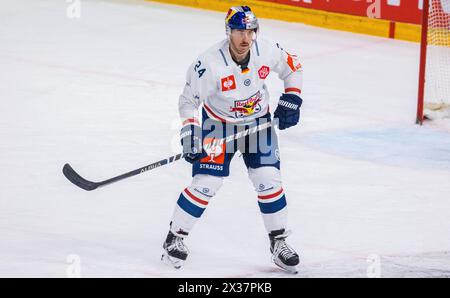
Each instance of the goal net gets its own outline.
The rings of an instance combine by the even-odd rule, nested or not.
[[[424,0],[423,14],[423,20],[420,70],[419,89],[419,100],[417,116],[417,122],[421,124],[424,119],[450,118],[450,0]]]

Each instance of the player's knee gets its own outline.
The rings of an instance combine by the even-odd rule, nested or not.
[[[190,186],[188,187],[191,191],[203,196],[206,198],[210,198],[214,196],[222,186],[224,178],[210,175],[202,174],[198,174],[194,176],[194,177]]]
[[[282,218],[283,210],[287,205],[286,198],[282,187],[280,170],[274,167],[262,167],[258,168],[249,168],[249,176],[253,183],[258,199],[258,203],[260,210],[263,215],[266,227],[271,229],[275,226],[271,222],[277,218]]]
[[[261,167],[259,168],[249,168],[248,173],[249,177],[253,184],[256,192],[261,193],[271,192],[278,191],[282,188],[282,184],[280,170],[275,167]]]

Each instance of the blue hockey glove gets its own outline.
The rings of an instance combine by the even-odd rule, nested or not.
[[[184,126],[181,130],[180,136],[181,140],[181,144],[183,147],[184,159],[190,163],[194,163],[202,157],[202,137],[201,139],[202,129],[197,125],[190,124]]]
[[[299,122],[300,116],[300,108],[302,104],[302,100],[299,96],[292,94],[282,94],[279,100],[278,105],[274,113],[274,118],[278,118],[278,127],[281,131],[295,125]]]

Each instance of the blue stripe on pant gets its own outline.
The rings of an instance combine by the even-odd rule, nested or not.
[[[186,212],[194,217],[199,218],[202,214],[204,212],[205,208],[198,207],[198,206],[192,203],[186,198],[185,198],[183,194],[180,194],[180,196],[177,202],[178,205]]]
[[[287,204],[286,199],[284,194],[281,198],[273,202],[269,203],[261,203],[259,200],[258,202],[260,209],[261,213],[266,214],[276,213],[277,212],[284,208]]]

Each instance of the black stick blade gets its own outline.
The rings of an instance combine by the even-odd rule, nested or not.
[[[71,182],[77,186],[85,190],[90,191],[94,190],[95,189],[99,186],[99,184],[91,181],[86,180],[77,173],[75,171],[69,164],[65,164],[63,168],[63,173],[66,178]]]

